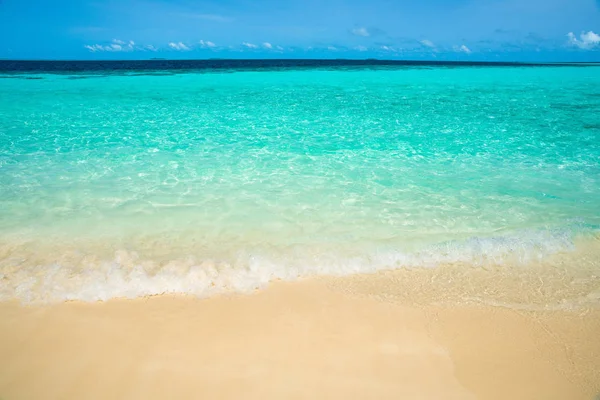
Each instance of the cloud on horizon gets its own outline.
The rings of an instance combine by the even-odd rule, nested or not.
[[[113,39],[111,43],[107,45],[96,44],[92,45],[84,45],[84,49],[85,48],[92,52],[128,52],[136,50],[145,50],[141,47],[135,47],[135,42],[131,40],[127,42],[117,39]]]
[[[181,42],[172,42],[168,43],[169,48],[179,51],[189,51],[190,49],[188,46]]]
[[[381,54],[386,53],[392,56],[410,56],[419,52],[419,46],[429,49],[438,54],[448,52],[469,55],[474,53],[473,49],[465,44],[457,45],[439,45],[428,39],[424,39],[411,42],[409,38],[404,39],[405,44],[400,47],[391,44],[377,43],[347,46],[336,43],[332,44],[318,43],[314,46],[287,46],[275,45],[270,42],[263,42],[259,44],[244,42],[236,46],[218,46],[214,42],[202,39],[191,45],[181,41],[168,42],[162,46],[137,44],[132,40],[123,40],[115,38],[106,43],[88,44],[82,46],[92,53],[143,52],[147,51],[156,52],[170,50],[185,52],[197,50],[213,50],[238,52],[243,50],[264,51],[282,53],[301,53],[315,50],[339,53],[350,52],[359,52],[363,53],[372,52]],[[550,48],[556,43],[531,32],[515,43],[503,41],[485,40],[478,41],[476,47],[478,54],[489,54],[495,48],[501,48],[503,52],[514,53],[522,51],[526,48],[532,51],[539,51]],[[582,50],[600,50],[600,35],[592,31],[583,31],[577,37],[572,31],[567,34],[567,46]],[[508,34],[502,31],[501,35]],[[559,42],[556,46],[560,46]]]
[[[370,36],[370,32],[364,27],[359,27],[355,28],[350,31],[353,35],[358,36],[364,37],[368,37]]]
[[[207,48],[211,48],[211,49],[216,47],[216,44],[210,41],[200,40],[199,42],[200,48],[204,48],[203,49]]]
[[[426,47],[433,48],[435,48],[436,47],[434,43],[431,41],[427,39],[423,39],[425,40],[421,40],[419,43]]]
[[[472,52],[467,46],[463,44],[464,45],[458,46],[454,46],[453,49],[456,52],[461,52],[467,54],[471,54]]]
[[[600,48],[600,35],[595,33],[592,31],[582,32],[579,37],[579,40],[573,32],[569,32],[567,35],[568,39],[568,45],[575,47],[585,50],[592,50],[596,48]]]

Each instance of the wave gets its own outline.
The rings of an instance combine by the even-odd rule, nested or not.
[[[584,248],[600,245],[597,228],[577,226],[566,229],[522,231],[515,234],[491,237],[476,237],[433,244],[416,251],[402,251],[389,246],[367,246],[352,250],[319,250],[299,248],[270,251],[251,249],[241,249],[224,258],[210,258],[202,259],[184,254],[180,257],[160,261],[146,258],[131,250],[115,250],[110,258],[103,259],[92,254],[82,255],[74,262],[66,257],[31,261],[26,255],[13,251],[0,262],[0,301],[17,300],[27,303],[43,303],[74,300],[83,301],[104,301],[115,298],[133,298],[165,294],[182,294],[203,297],[229,292],[246,292],[265,287],[270,282],[276,280],[293,280],[304,277],[323,275],[342,276],[402,268],[433,268],[447,264],[462,264],[473,267],[512,266],[526,267],[547,262],[556,254],[569,252],[575,256]]]

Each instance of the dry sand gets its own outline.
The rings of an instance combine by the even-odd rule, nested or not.
[[[410,302],[400,295],[391,295],[381,282],[392,282],[398,293],[408,295],[397,275],[378,274],[371,277],[310,279],[292,283],[273,283],[269,288],[250,295],[234,295],[200,299],[178,296],[164,296],[133,300],[114,300],[104,303],[66,303],[48,306],[23,306],[16,303],[0,303],[0,399],[367,399],[536,399],[595,400],[600,392],[600,310],[587,307],[572,311],[528,311],[478,304],[438,304],[434,301]]]

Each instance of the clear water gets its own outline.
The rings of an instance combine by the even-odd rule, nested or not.
[[[205,295],[226,290],[248,290],[278,278],[287,279],[316,274],[346,274],[404,267],[434,267],[442,263],[462,262],[477,265],[516,263],[525,267],[557,252],[576,252],[579,239],[597,246],[600,221],[600,67],[436,67],[298,69],[136,74],[6,74],[0,81],[0,299],[47,300],[92,300],[176,292]]]

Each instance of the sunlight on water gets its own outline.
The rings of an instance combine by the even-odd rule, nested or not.
[[[224,290],[244,290],[260,287],[272,279],[320,274],[347,274],[402,267],[427,267],[458,262],[476,265],[527,264],[558,252],[575,251],[578,238],[597,244],[600,208],[600,68],[441,67],[334,70],[297,70],[126,76],[118,75],[97,76],[93,79],[73,79],[68,75],[35,75],[43,79],[2,79],[0,85],[0,297],[45,300],[76,299],[90,300],[173,292],[203,295]]]

